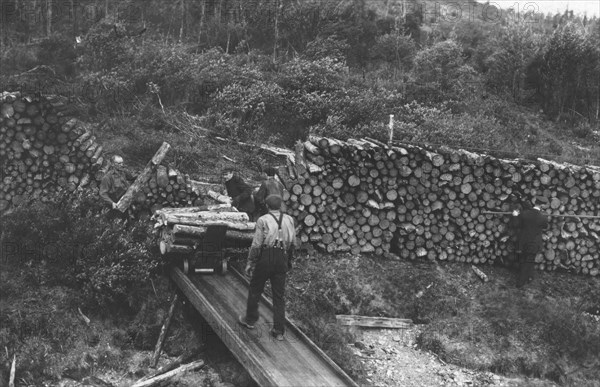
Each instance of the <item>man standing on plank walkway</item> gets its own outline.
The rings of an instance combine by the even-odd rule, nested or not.
[[[258,219],[252,244],[249,252],[248,261],[245,271],[247,275],[251,277],[247,302],[246,314],[239,317],[239,323],[249,329],[254,329],[255,325],[259,318],[258,306],[266,281],[270,279],[273,297],[273,304],[274,324],[271,334],[276,340],[283,340],[285,331],[285,284],[287,271],[291,269],[294,250],[298,247],[293,218],[280,210],[282,199],[279,195],[269,195],[266,199],[266,204],[269,212]]]

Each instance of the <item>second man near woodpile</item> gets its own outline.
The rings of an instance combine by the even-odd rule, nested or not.
[[[120,218],[125,219],[124,214],[117,210],[117,204],[120,199],[126,192],[130,185],[130,181],[133,180],[133,176],[125,170],[123,158],[121,156],[115,155],[112,159],[112,165],[109,171],[106,173],[101,181],[99,189],[99,197],[109,205],[109,209],[108,216],[112,218]]]
[[[511,221],[511,225],[516,234],[516,248],[519,271],[517,277],[517,287],[521,287],[534,279],[535,259],[542,248],[543,242],[542,234],[544,229],[548,226],[548,219],[546,215],[542,214],[538,207],[532,207],[530,203],[524,202],[522,206],[524,210],[515,209],[513,212],[513,218]]]
[[[268,167],[264,170],[267,176],[266,180],[262,183],[260,187],[254,196],[256,209],[257,217],[267,214],[269,212],[266,203],[266,198],[270,195],[277,195],[283,198],[284,188],[282,183],[276,180],[275,175],[276,170],[272,167]],[[284,203],[282,203],[281,211],[285,213]]]
[[[222,175],[228,196],[232,199],[232,206],[242,212],[246,212],[251,220],[254,220],[253,217],[255,209],[254,202],[252,195],[252,188],[240,177],[234,174],[233,170],[229,168],[223,169]]]
[[[285,332],[285,286],[287,271],[291,269],[294,251],[298,246],[294,225],[292,217],[280,211],[282,199],[279,195],[270,195],[265,199],[269,212],[258,219],[254,236],[248,257],[248,261],[245,271],[251,277],[247,304],[246,315],[239,318],[239,323],[252,330],[259,317],[258,306],[266,281],[270,279],[273,297],[273,319],[274,323],[271,335],[277,340],[282,340]]]

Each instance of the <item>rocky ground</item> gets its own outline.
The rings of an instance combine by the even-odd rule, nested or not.
[[[412,329],[361,329],[354,332],[359,339],[351,346],[356,355],[360,357],[369,370],[368,375],[370,385],[377,386],[427,387],[438,386],[456,386],[460,387],[473,386],[493,386],[502,387],[525,386],[556,386],[556,384],[543,380],[517,378],[513,379],[487,372],[474,371],[443,362],[434,354],[416,349],[416,339],[420,332],[419,326],[415,325]]]
[[[360,358],[368,370],[368,382],[370,386],[391,386],[414,387],[450,386],[463,387],[478,386],[495,387],[522,387],[526,386],[539,387],[552,387],[557,385],[548,381],[526,378],[510,378],[491,373],[472,370],[445,363],[434,354],[417,349],[416,339],[420,332],[420,326],[416,325],[409,329],[368,329],[352,328],[358,340],[353,344],[349,345],[356,356]],[[216,362],[207,360],[207,364],[197,371],[184,373],[168,382],[169,386],[187,387],[208,386],[212,387],[253,386],[254,384],[240,364],[230,355],[220,356]],[[152,352],[139,352],[130,359],[129,370],[121,374],[111,371],[77,381],[66,379],[54,385],[62,387],[96,386],[103,387],[107,386],[122,387],[129,386],[152,370],[147,367],[148,359],[152,356]],[[159,367],[175,359],[162,357]],[[223,352],[224,348],[216,348],[217,352]]]

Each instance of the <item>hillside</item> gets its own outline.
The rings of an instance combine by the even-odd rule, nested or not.
[[[220,184],[221,168],[232,165],[245,179],[258,182],[264,167],[279,162],[256,148],[238,146],[237,141],[289,147],[313,134],[342,139],[368,137],[387,142],[389,115],[394,114],[394,138],[409,144],[470,150],[502,158],[545,159],[580,165],[600,165],[599,78],[600,20],[567,15],[546,16],[533,26],[505,18],[496,23],[481,17],[436,20],[435,15],[415,9],[400,17],[402,1],[285,0],[260,2],[248,8],[244,0],[127,0],[85,0],[67,5],[56,2],[34,2],[29,9],[19,0],[2,0],[3,22],[0,38],[0,90],[62,95],[68,99],[76,117],[89,123],[106,159],[115,154],[123,155],[127,170],[139,172],[164,140],[173,146],[165,161],[194,179]],[[558,271],[538,273],[532,285],[519,291],[512,267],[484,266],[490,281],[482,284],[469,265],[400,259],[373,255],[329,254],[312,250],[301,254],[289,279],[288,312],[311,339],[358,381],[366,385],[518,385],[599,386],[600,378],[599,278]],[[84,190],[75,196],[48,195],[46,202],[32,201],[1,218],[0,320],[0,387],[8,380],[12,358],[16,356],[16,385],[115,385],[127,385],[150,372],[148,361],[172,295],[151,223],[139,220],[126,225],[105,219],[96,192]],[[206,360],[204,369],[181,378],[175,386],[252,386],[248,375],[198,315],[185,305],[178,308],[161,364],[181,357]],[[409,318],[418,325],[405,333],[347,331],[334,323],[336,313]],[[10,140],[1,117],[0,158],[4,164]],[[227,251],[235,265],[244,266],[246,250]],[[455,2],[408,2],[412,4],[450,4]],[[8,189],[3,176],[1,191]]]

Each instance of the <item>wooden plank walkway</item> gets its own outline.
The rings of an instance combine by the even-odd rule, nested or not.
[[[254,330],[247,330],[238,323],[238,316],[245,312],[248,288],[246,280],[234,270],[226,275],[198,275],[186,276],[178,267],[171,270],[171,277],[192,304],[203,316],[215,332],[260,386],[300,386],[304,387],[315,386],[358,386],[352,379],[294,325],[288,320],[286,326],[285,341],[277,341],[271,337],[270,332],[272,325],[272,304],[264,297],[259,306],[260,319]]]

